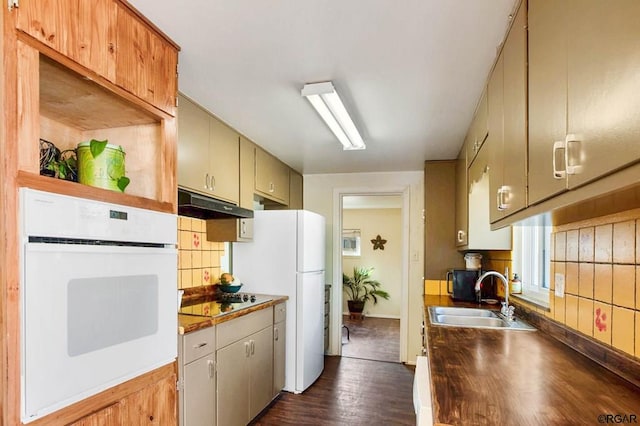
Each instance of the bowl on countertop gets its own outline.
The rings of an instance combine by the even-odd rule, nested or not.
[[[242,284],[233,285],[231,284],[219,284],[218,288],[223,292],[226,293],[237,293],[240,289],[242,286]]]

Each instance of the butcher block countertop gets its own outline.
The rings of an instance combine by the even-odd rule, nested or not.
[[[203,316],[187,314],[178,314],[178,330],[179,334],[185,334],[205,328],[237,318],[248,314],[257,311],[271,307],[286,301],[288,300],[288,296],[272,296],[272,300],[239,310],[216,316]]]
[[[434,425],[589,425],[623,423],[626,415],[626,423],[636,424],[640,419],[640,389],[562,343],[540,331],[494,330],[431,325],[426,314],[427,352],[430,368]],[[447,296],[425,296],[425,311],[430,306],[460,306],[477,307],[476,304],[457,303]]]

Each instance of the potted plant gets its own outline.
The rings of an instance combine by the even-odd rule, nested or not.
[[[388,300],[390,297],[389,293],[381,289],[381,283],[371,278],[371,275],[374,268],[354,267],[353,274],[351,277],[343,273],[343,288],[348,297],[347,303],[350,313],[362,314],[366,302],[371,299],[375,305],[378,301],[378,297]]]

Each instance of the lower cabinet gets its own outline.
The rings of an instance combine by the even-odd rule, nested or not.
[[[217,424],[226,426],[245,425],[271,402],[273,395],[273,356],[274,352],[273,337],[274,333],[273,324],[273,308],[267,308],[218,325],[216,358],[217,362],[217,381],[216,388]]]
[[[180,336],[178,352],[179,356],[180,388],[179,397],[179,426],[214,426],[216,422],[216,377],[215,354],[215,327],[211,327]]]
[[[273,343],[274,347],[273,352],[273,391],[272,398],[274,398],[281,392],[285,385],[285,372],[286,350],[286,303],[282,303],[275,306],[274,311]]]

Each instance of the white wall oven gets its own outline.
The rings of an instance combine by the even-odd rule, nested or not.
[[[94,394],[175,360],[177,353],[176,285],[177,281],[177,219],[175,215],[32,190],[24,188],[20,190],[21,212],[21,399],[22,421],[27,423]]]

